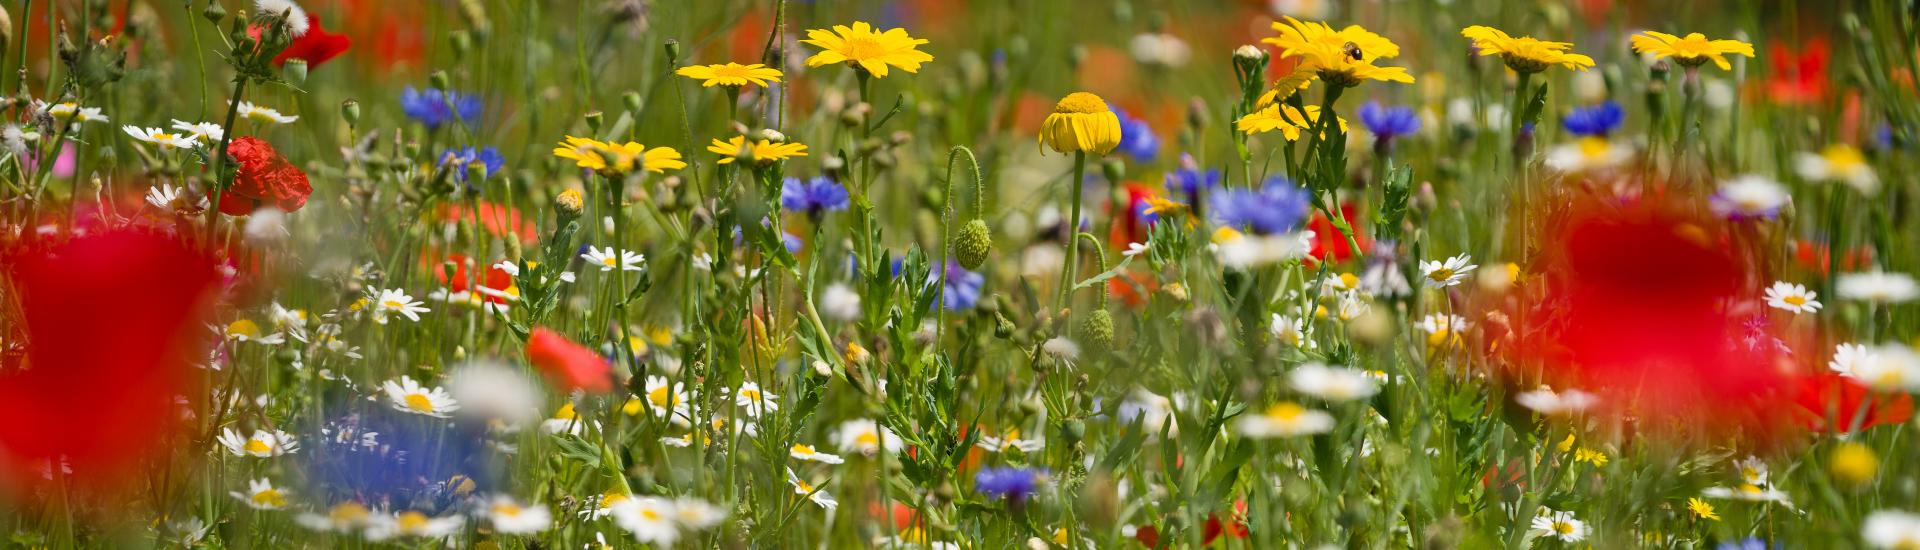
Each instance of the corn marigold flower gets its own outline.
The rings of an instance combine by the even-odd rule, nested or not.
[[[1828,456],[1829,472],[1836,480],[1847,485],[1858,485],[1870,481],[1877,475],[1880,465],[1880,459],[1871,447],[1857,442],[1844,442],[1836,446]]]
[[[1312,130],[1319,122],[1320,106],[1309,105],[1301,109],[1275,102],[1264,106],[1259,110],[1243,116],[1236,121],[1236,129],[1249,135],[1254,135],[1277,130],[1289,141],[1296,141],[1305,133]],[[1348,123],[1344,118],[1336,116],[1336,121],[1342,133],[1348,131]]]
[[[248,491],[229,493],[234,497],[244,503],[251,508],[258,510],[276,510],[286,507],[288,503],[288,494],[284,489],[276,488],[268,478],[260,478],[249,481]]]
[[[1837,143],[1825,147],[1819,153],[1804,152],[1796,154],[1794,161],[1795,170],[1800,177],[1809,181],[1824,182],[1836,181],[1845,183],[1864,195],[1871,196],[1877,193],[1879,182],[1877,175],[1862,152],[1850,145]]]
[[[424,386],[410,377],[404,375],[398,380],[389,380],[382,385],[383,390],[391,401],[392,408],[402,412],[406,412],[441,418],[448,418],[452,412],[460,410],[461,406],[442,388]]]
[[[802,42],[823,49],[805,60],[807,67],[818,67],[838,63],[847,63],[875,77],[888,76],[890,67],[895,67],[909,73],[916,73],[922,64],[933,61],[933,56],[918,50],[919,46],[927,44],[929,40],[912,38],[905,29],[897,28],[877,32],[869,23],[857,21],[850,26],[836,25],[830,29],[810,29]]]
[[[123,127],[123,131],[137,140],[158,146],[164,151],[192,148],[199,145],[198,136],[190,134],[185,135],[167,132],[158,128],[142,128],[138,126],[130,125]]]
[[[1335,87],[1351,87],[1367,80],[1375,80],[1410,83],[1415,80],[1403,67],[1382,67],[1374,65],[1376,60],[1397,57],[1400,51],[1398,46],[1384,37],[1356,25],[1351,25],[1337,31],[1327,24],[1318,22],[1304,22],[1287,15],[1283,20],[1272,24],[1272,29],[1280,34],[1261,41],[1280,48],[1282,58],[1299,58],[1296,74],[1308,74]]]
[[[730,164],[737,160],[744,160],[759,165],[765,165],[795,157],[807,156],[807,145],[799,143],[776,142],[768,139],[750,140],[745,136],[736,136],[728,140],[714,139],[707,150],[722,156],[718,163]]]
[[[683,67],[677,70],[676,74],[702,82],[703,87],[723,86],[737,88],[744,87],[750,84],[764,88],[771,83],[780,83],[782,76],[780,71],[758,63],[745,65],[731,62],[723,64],[701,65]]]
[[[1096,155],[1106,155],[1120,145],[1123,137],[1119,119],[1106,102],[1098,96],[1087,92],[1075,92],[1067,95],[1057,102],[1051,114],[1044,119],[1038,141],[1044,146],[1060,153],[1073,153],[1080,152]]]
[[[1554,511],[1550,509],[1544,509],[1542,514],[1532,519],[1531,526],[1537,536],[1556,539],[1565,542],[1577,542],[1584,539],[1588,534],[1588,528],[1585,523],[1575,518],[1571,511]]]
[[[1699,518],[1714,521],[1721,520],[1715,511],[1713,506],[1709,503],[1697,497],[1690,497],[1687,502],[1687,507],[1690,513]]]
[[[608,361],[597,352],[573,342],[558,333],[543,327],[536,327],[525,344],[528,361],[536,367],[554,388],[561,392],[584,391],[591,394],[602,394],[610,392],[613,386],[611,367]]]
[[[1236,431],[1247,437],[1257,439],[1282,438],[1323,433],[1332,429],[1335,422],[1331,415],[1323,411],[1308,409],[1296,403],[1290,402],[1280,402],[1270,406],[1260,413],[1242,415],[1235,423]]]
[[[555,156],[575,161],[577,166],[605,174],[627,174],[638,168],[653,173],[663,173],[667,170],[678,170],[686,167],[680,152],[670,147],[655,147],[650,149],[639,143],[629,142],[619,144],[574,136],[568,136],[552,151]]]
[[[1480,56],[1499,55],[1508,67],[1519,73],[1537,73],[1556,65],[1583,72],[1596,64],[1589,56],[1567,52],[1574,44],[1564,42],[1542,41],[1530,36],[1514,37],[1500,30],[1491,27],[1475,25],[1464,28],[1461,35],[1473,41],[1473,45]]]
[[[298,441],[290,434],[276,430],[257,429],[249,436],[245,436],[231,428],[223,428],[222,433],[217,439],[233,456],[251,456],[265,458],[281,456],[298,452],[299,447]]]
[[[1810,291],[1803,285],[1777,281],[1770,286],[1764,293],[1764,298],[1770,307],[1794,313],[1814,313],[1820,309],[1821,303],[1816,300],[1817,293]]]
[[[1755,54],[1752,45],[1743,41],[1725,39],[1711,40],[1700,33],[1690,33],[1683,37],[1649,30],[1631,37],[1630,42],[1634,51],[1651,54],[1657,59],[1670,57],[1684,67],[1696,67],[1710,60],[1722,70],[1730,70],[1731,66],[1725,56],[1732,54],[1742,55],[1752,58]]]

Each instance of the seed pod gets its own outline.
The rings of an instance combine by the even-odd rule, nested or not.
[[[954,253],[959,263],[968,270],[977,270],[986,260],[992,247],[992,238],[990,230],[984,220],[974,219],[963,225],[954,242]]]

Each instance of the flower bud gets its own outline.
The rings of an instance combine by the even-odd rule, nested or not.
[[[995,323],[994,333],[995,337],[1002,339],[1007,339],[1012,337],[1016,331],[1016,327],[1004,314],[994,313]]]
[[[1077,443],[1084,439],[1086,432],[1086,426],[1083,420],[1075,419],[1070,419],[1063,422],[1061,429],[1061,438],[1066,442],[1070,444]]]
[[[968,270],[977,270],[987,258],[991,248],[992,240],[990,230],[985,221],[980,219],[974,219],[963,225],[958,234],[954,244],[954,253],[959,263]]]
[[[444,70],[439,70],[429,74],[429,84],[432,88],[445,91],[450,89],[450,78]]]
[[[216,25],[217,25],[228,15],[224,7],[221,2],[207,2],[207,6],[201,11],[201,16]]]
[[[340,112],[343,119],[351,126],[356,126],[361,114],[361,109],[359,103],[353,99],[347,99],[342,102]]]
[[[1095,309],[1082,322],[1079,328],[1080,337],[1092,350],[1108,350],[1113,343],[1114,335],[1114,324],[1110,313],[1104,309]]]
[[[622,98],[623,104],[627,111],[637,116],[641,111],[644,105],[643,97],[635,91],[628,91],[623,94]]]
[[[593,134],[598,134],[605,118],[601,111],[595,110],[585,114],[583,118],[589,129]]]
[[[561,193],[556,197],[554,205],[555,211],[562,221],[569,221],[580,216],[583,208],[583,196],[578,189],[569,188]]]
[[[451,33],[450,40],[456,59],[463,58],[471,51],[473,43],[472,37],[466,30],[462,29]]]
[[[304,83],[308,75],[309,65],[305,59],[297,58],[292,58],[287,61],[282,69],[283,73],[288,81],[296,85]]]
[[[670,64],[677,64],[680,52],[680,45],[677,39],[667,39],[664,44],[664,49]]]

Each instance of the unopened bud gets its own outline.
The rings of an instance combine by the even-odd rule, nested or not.
[[[664,49],[670,64],[677,64],[680,52],[680,45],[677,39],[667,39],[664,44]]]
[[[359,103],[353,99],[347,99],[342,102],[340,112],[343,119],[351,126],[356,126],[361,114],[361,109]]]
[[[635,91],[628,91],[622,95],[623,104],[628,112],[637,116],[641,111],[644,105],[643,97]]]
[[[435,71],[429,75],[429,84],[432,88],[445,91],[450,89],[450,78],[444,70]]]
[[[201,16],[216,25],[220,23],[228,15],[224,7],[222,2],[208,2],[206,7],[201,11]]]
[[[963,225],[955,239],[954,253],[959,263],[968,270],[977,270],[988,257],[992,243],[991,231],[985,221],[980,219],[974,219]]]
[[[308,62],[304,59],[298,58],[292,58],[287,61],[282,69],[285,78],[290,82],[294,84],[303,84],[308,76],[309,68]]]
[[[589,112],[584,115],[584,119],[591,132],[597,135],[604,121],[604,114],[598,110]]]
[[[570,220],[580,216],[583,208],[583,195],[578,189],[569,188],[557,196],[555,200],[555,211],[562,220]]]

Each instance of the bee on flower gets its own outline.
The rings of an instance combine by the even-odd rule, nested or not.
[[[919,46],[927,44],[929,40],[913,38],[901,27],[878,32],[866,22],[855,21],[851,26],[835,25],[830,29],[810,29],[802,42],[822,49],[805,60],[807,67],[819,67],[832,64],[843,63],[853,66],[864,75],[885,78],[891,67],[910,73],[916,73],[922,64],[933,61],[933,56],[919,50]]]
[[[1423,276],[1423,284],[1430,288],[1442,289],[1457,285],[1478,266],[1470,263],[1471,259],[1467,254],[1460,254],[1441,261],[1434,261],[1426,260],[1420,261],[1418,266]]]
[[[248,490],[244,492],[232,492],[231,495],[251,508],[258,510],[276,510],[288,506],[288,495],[286,491],[275,487],[269,479],[264,477],[249,481]]]
[[[598,248],[589,246],[588,251],[580,256],[583,260],[592,265],[598,266],[602,272],[609,272],[618,269],[622,271],[641,271],[640,264],[645,261],[645,256],[631,251],[614,249],[614,247]]]
[[[1242,415],[1235,423],[1236,431],[1247,437],[1257,439],[1283,438],[1323,433],[1332,429],[1336,420],[1331,415],[1323,411],[1308,409],[1296,403],[1290,402],[1280,402],[1270,406],[1260,413]]]
[[[1796,314],[1817,312],[1823,305],[1816,299],[1817,293],[1808,290],[1805,286],[1781,281],[1776,281],[1765,291],[1764,298],[1770,307]]]
[[[1318,22],[1304,22],[1287,15],[1282,21],[1271,24],[1278,36],[1262,39],[1263,43],[1274,45],[1281,50],[1280,58],[1298,58],[1297,72],[1310,75],[1330,85],[1342,88],[1355,86],[1367,80],[1412,83],[1414,79],[1405,68],[1375,66],[1377,60],[1397,57],[1401,51],[1398,46],[1384,37],[1356,25],[1350,25],[1337,31],[1327,24]]]
[[[277,430],[256,429],[250,436],[245,436],[231,428],[223,428],[222,433],[217,439],[233,456],[249,456],[265,458],[274,457],[295,453],[299,450],[298,441],[290,434]]]
[[[382,388],[391,401],[391,405],[395,410],[440,418],[448,418],[451,413],[459,410],[460,406],[444,388],[424,386],[410,377],[403,375],[398,381],[390,380],[384,383]]]
[[[261,106],[249,102],[241,101],[237,107],[237,111],[240,116],[252,122],[264,124],[287,124],[297,121],[299,117],[295,116],[284,115],[274,109]]]

